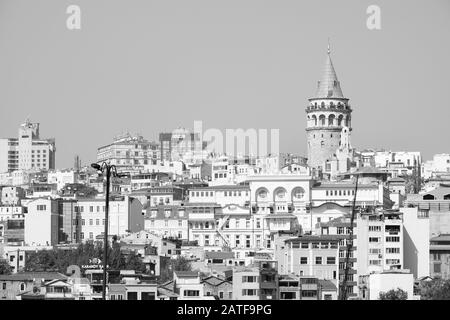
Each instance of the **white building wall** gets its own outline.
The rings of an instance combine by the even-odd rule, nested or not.
[[[430,247],[430,222],[429,217],[419,213],[418,208],[401,208],[400,211],[403,212],[403,222],[404,252],[403,250],[404,258],[404,267],[411,270],[415,278],[425,277],[430,275],[430,266],[429,261],[430,257],[429,253]]]

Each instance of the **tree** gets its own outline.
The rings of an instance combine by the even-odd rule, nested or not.
[[[450,300],[450,280],[435,279],[433,280],[420,283],[420,291],[421,299],[426,300]]]
[[[1,259],[0,260],[0,275],[7,275],[11,274],[12,270],[12,269],[7,260]]]
[[[407,292],[399,288],[396,290],[393,289],[386,292],[380,292],[379,296],[379,300],[407,300]]]
[[[190,261],[184,257],[180,256],[179,256],[175,259],[171,259],[168,263],[163,266],[161,266],[160,275],[160,282],[165,282],[169,280],[173,279],[173,272],[176,271],[192,271],[192,266]]]

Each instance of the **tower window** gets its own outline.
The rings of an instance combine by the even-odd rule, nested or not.
[[[331,139],[333,136],[333,134],[330,134]]]

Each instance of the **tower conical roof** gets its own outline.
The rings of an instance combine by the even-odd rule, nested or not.
[[[330,54],[330,50],[328,48],[328,53],[326,59],[322,78],[319,82],[315,98],[344,98],[334,67],[331,58]]]

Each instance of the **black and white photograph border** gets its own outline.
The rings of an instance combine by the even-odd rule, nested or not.
[[[383,0],[140,0],[0,0],[0,300],[104,300],[120,303],[131,300],[156,300],[162,311],[167,305],[172,316],[201,318],[240,316],[272,317],[286,312],[284,300],[293,308],[312,301],[331,300],[450,300],[450,291],[450,107],[450,0]]]

